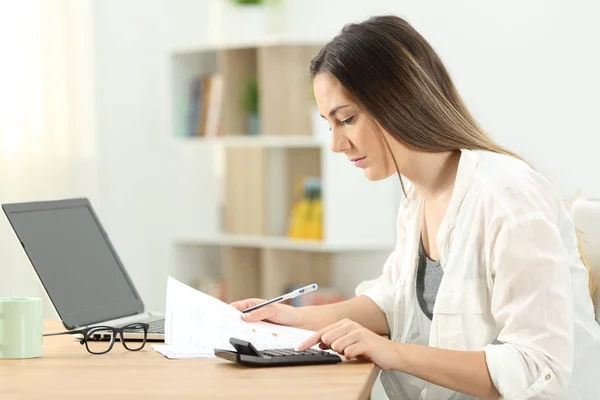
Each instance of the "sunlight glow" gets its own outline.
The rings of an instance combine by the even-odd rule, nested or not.
[[[41,34],[39,25],[39,2],[35,0],[23,0],[16,2],[12,2],[3,8],[10,10],[0,14],[0,53],[1,57],[0,78],[0,156],[11,158],[17,156],[24,151],[23,147],[27,140],[28,136],[40,130],[41,80]]]

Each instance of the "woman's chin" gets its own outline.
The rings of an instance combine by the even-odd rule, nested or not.
[[[379,171],[375,169],[369,168],[364,168],[363,172],[366,178],[371,181],[378,181],[387,178],[386,174],[383,174],[382,171]]]

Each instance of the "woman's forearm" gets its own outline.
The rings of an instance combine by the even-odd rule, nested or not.
[[[389,335],[389,326],[385,315],[373,301],[365,296],[358,296],[342,302],[318,306],[308,306],[299,308],[302,315],[302,323],[299,328],[307,329],[317,331],[327,326],[346,318],[356,322],[368,329],[376,333],[384,335]]]
[[[500,396],[492,381],[488,371],[484,351],[466,351],[450,350],[414,344],[395,343],[398,355],[396,359],[398,360],[397,365],[393,368],[443,387],[472,396],[480,398],[497,400]]]
[[[462,393],[481,398],[497,400],[500,396],[492,381],[488,371],[484,351],[463,351],[443,349],[421,345],[391,342],[397,354],[395,358],[396,362],[392,369],[401,371],[437,385]],[[308,306],[299,308],[302,323],[299,328],[318,331],[343,319],[349,319],[380,335],[389,335],[389,326],[385,315],[374,302],[365,296],[359,296],[346,301],[322,306]]]

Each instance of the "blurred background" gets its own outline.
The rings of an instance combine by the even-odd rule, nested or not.
[[[352,296],[357,283],[377,277],[395,241],[395,219],[401,192],[397,177],[373,184],[341,156],[328,151],[328,126],[319,120],[307,67],[319,48],[348,23],[385,13],[397,14],[412,23],[438,51],[476,118],[497,141],[525,157],[559,187],[566,202],[578,195],[600,198],[599,161],[600,72],[598,2],[582,0],[477,1],[389,0],[125,0],[0,0],[0,203],[88,197],[149,310],[164,310],[167,275],[227,301],[253,296],[272,297],[298,285],[316,282],[324,289],[297,304],[334,302]],[[0,296],[45,295],[4,214],[0,219]],[[46,317],[56,316],[46,298]]]

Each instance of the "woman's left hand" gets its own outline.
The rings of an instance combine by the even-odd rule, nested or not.
[[[398,360],[397,344],[365,328],[359,324],[349,319],[345,319],[320,330],[299,345],[297,349],[300,351],[305,350],[317,344],[323,349],[331,349],[349,359],[361,358],[371,361],[383,370],[393,369]]]

